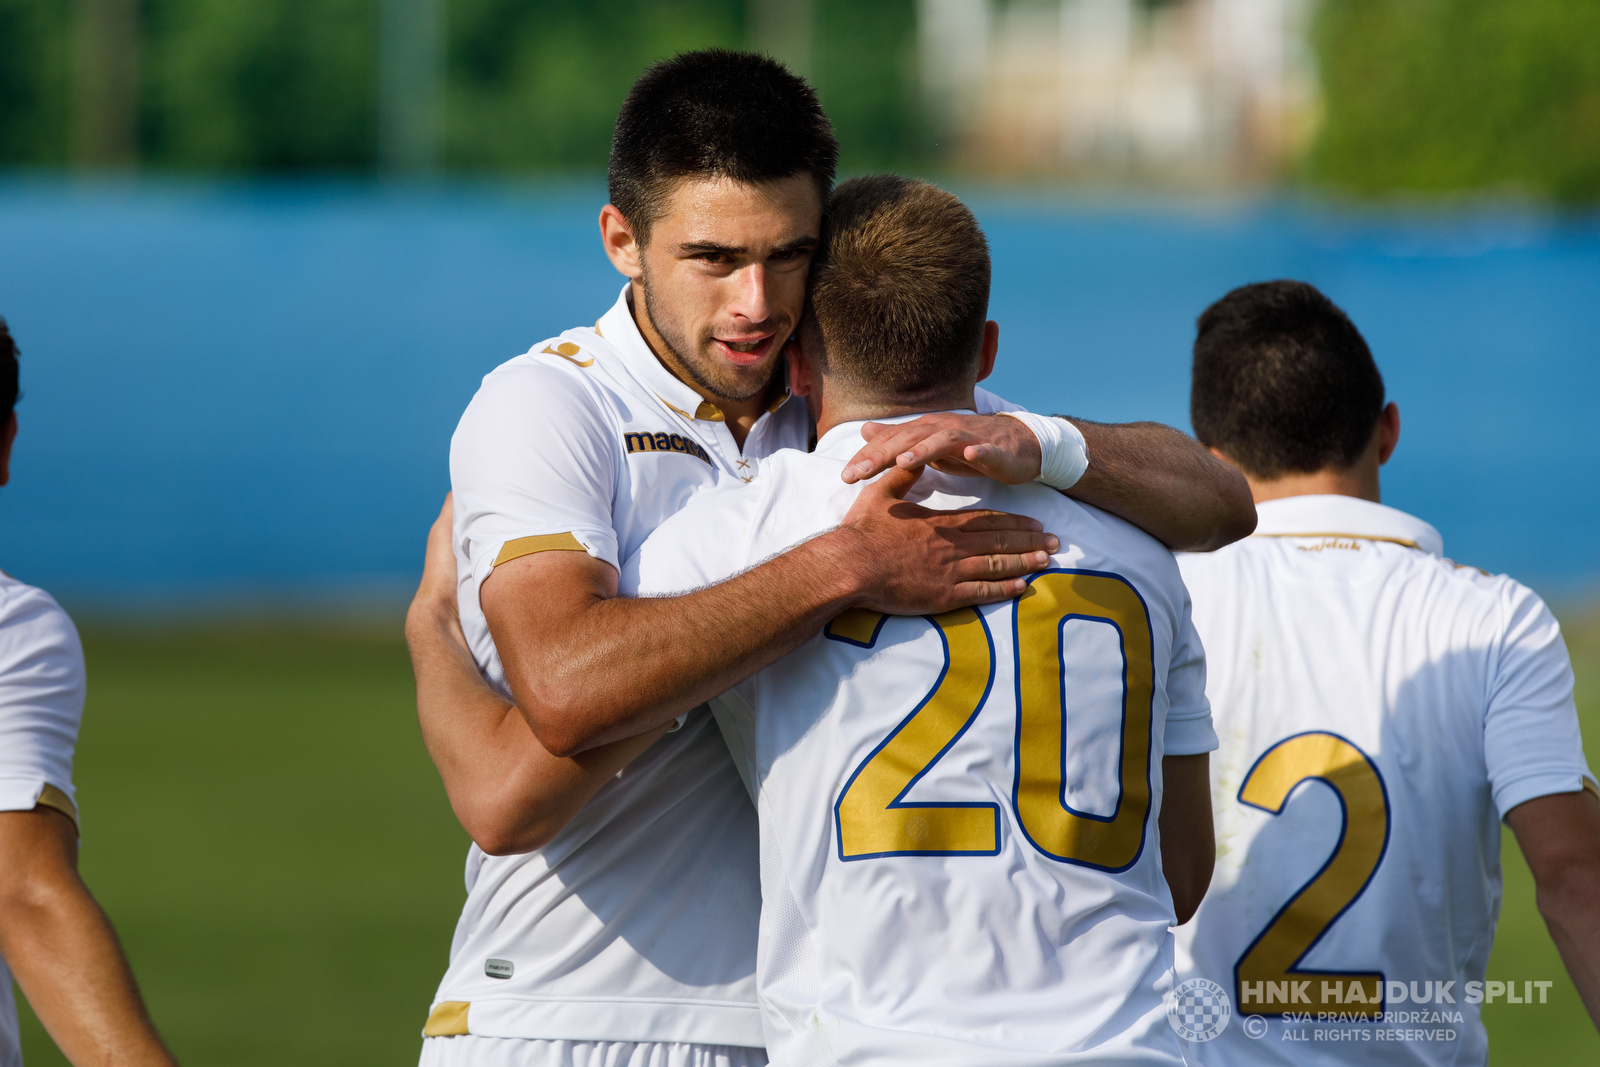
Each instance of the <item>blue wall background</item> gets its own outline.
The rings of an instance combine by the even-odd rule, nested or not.
[[[23,350],[23,399],[12,484],[0,492],[0,567],[75,600],[132,607],[305,597],[333,600],[398,596],[419,569],[422,536],[448,485],[446,454],[452,426],[484,372],[562,328],[595,320],[621,285],[598,248],[594,218],[605,196],[599,183],[533,189],[462,185],[407,189],[358,184],[68,185],[14,181],[0,185],[0,306]],[[992,315],[1002,323],[1002,352],[992,388],[1033,408],[1110,420],[1154,418],[1187,428],[1188,348],[1196,315],[1230,286],[1292,276],[1316,283],[1351,314],[1368,338],[1403,417],[1402,445],[1385,475],[1386,501],[1433,521],[1455,559],[1527,579],[1549,595],[1573,595],[1599,580],[1600,458],[1600,227],[1595,220],[1489,213],[1372,216],[1280,202],[1239,206],[1099,203],[971,195],[993,245],[996,269]]]

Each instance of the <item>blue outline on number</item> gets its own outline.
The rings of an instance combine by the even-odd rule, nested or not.
[[[823,636],[828,639],[862,648],[870,649],[875,646],[877,639],[889,617],[887,614],[879,613],[880,617],[870,636],[866,642],[858,641],[852,638],[831,632],[834,620],[830,620],[823,630]]]
[[[1108,618],[1074,613],[1063,616],[1058,623],[1058,666],[1062,704],[1060,726],[1062,733],[1060,802],[1065,810],[1078,817],[1108,824],[1116,819],[1123,799],[1122,764],[1126,739],[1128,690],[1127,679],[1128,664],[1122,628]],[[1063,630],[1066,621],[1075,618],[1106,623],[1117,631],[1122,659],[1122,711],[1119,732],[1118,760],[1116,766],[1118,786],[1117,802],[1110,817],[1077,811],[1066,804],[1066,778],[1065,771],[1066,697]],[[1011,807],[1016,818],[1018,830],[1037,852],[1054,860],[1110,873],[1126,872],[1139,862],[1148,839],[1148,828],[1151,815],[1156,810],[1150,778],[1154,747],[1154,699],[1157,687],[1154,659],[1155,645],[1148,604],[1134,584],[1120,574],[1085,569],[1053,568],[1028,576],[1028,584],[1045,575],[1061,573],[1111,578],[1127,586],[1138,598],[1145,615],[1152,656],[1150,724],[1151,737],[1147,752],[1145,769],[1147,794],[1150,798],[1150,805],[1140,829],[1139,847],[1128,863],[1118,867],[1110,867],[1051,853],[1031,837],[1018,809],[1022,710],[1019,626],[1020,597],[1013,601],[1012,624],[1016,724],[1013,755],[1014,767]]]
[[[942,685],[950,666],[949,640],[930,614],[924,616],[941,642],[945,662],[934,684],[922,699],[860,763],[840,791],[833,807],[838,858],[843,862],[898,856],[991,856],[999,854],[1002,841],[999,804],[977,802],[919,802],[903,805],[904,798],[968,730],[986,704],[992,689],[996,671],[996,655],[992,635],[980,608],[973,607],[988,646],[990,663],[985,689],[968,718],[945,746],[917,772],[884,810],[906,807],[988,809],[993,813],[995,848],[987,850],[901,850],[847,856],[843,853],[842,830],[840,823],[839,808],[860,773],[905,727],[922,709]],[[834,638],[859,647],[871,647],[845,638]],[[872,641],[878,638],[875,630]]]
[[[1239,968],[1243,961],[1289,908],[1329,867],[1342,848],[1348,829],[1348,810],[1343,794],[1331,781],[1320,775],[1309,775],[1293,785],[1277,810],[1245,801],[1242,793],[1261,762],[1282,745],[1301,737],[1316,735],[1331,736],[1349,745],[1362,756],[1379,782],[1386,817],[1384,840],[1377,860],[1367,878],[1340,911],[1335,914],[1286,970],[1286,974],[1301,974],[1300,965],[1339,920],[1362,896],[1381,867],[1392,832],[1392,809],[1385,779],[1379,767],[1365,751],[1348,738],[1330,730],[1307,730],[1281,739],[1263,751],[1242,779],[1236,800],[1243,805],[1276,816],[1281,815],[1302,784],[1313,781],[1321,782],[1329,788],[1340,805],[1341,819],[1339,837],[1321,867],[1292,893],[1236,960],[1233,970],[1235,994],[1241,994]],[[1380,1014],[1387,1009],[1387,978],[1384,970],[1348,971],[1318,969],[1315,973],[1353,977],[1377,974],[1380,982],[1380,999],[1375,1010]],[[1239,1015],[1284,1016],[1289,1007],[1276,1011],[1246,1012],[1241,1001]]]

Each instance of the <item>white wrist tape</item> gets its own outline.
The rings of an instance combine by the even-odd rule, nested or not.
[[[1000,412],[1021,422],[1030,429],[1039,440],[1041,451],[1041,473],[1035,480],[1058,490],[1066,490],[1076,484],[1085,472],[1089,464],[1085,439],[1076,426],[1064,419],[1043,416],[1023,411]]]

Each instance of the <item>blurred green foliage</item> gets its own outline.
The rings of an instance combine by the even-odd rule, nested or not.
[[[1365,194],[1513,189],[1571,202],[1600,199],[1600,4],[1590,0],[1338,0],[1321,4],[1314,31],[1325,109],[1322,129],[1308,161],[1308,175],[1316,182]]]
[[[0,0],[0,163],[63,164],[67,159],[70,126],[72,7],[61,0]]]
[[[376,165],[378,0],[141,0],[139,162],[150,169],[188,171],[370,170]],[[746,38],[746,0],[448,0],[442,164],[460,171],[594,170],[604,167],[617,108],[632,82],[647,64],[684,50],[709,46],[742,47]],[[845,164],[856,169],[906,163],[918,157],[920,130],[914,84],[915,0],[815,0],[814,79],[849,151]],[[0,0],[0,164],[59,166],[68,161],[73,97],[73,5],[62,0]]]

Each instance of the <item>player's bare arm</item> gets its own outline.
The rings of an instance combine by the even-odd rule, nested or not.
[[[1104,424],[1069,418],[1084,436],[1090,461],[1087,470],[1066,494],[1134,523],[1175,551],[1210,551],[1249,535],[1255,528],[1255,511],[1248,484],[1241,473],[1180,431],[1157,423]],[[1040,445],[1027,426],[1007,416],[938,414],[897,425],[870,424],[862,431],[869,443],[846,468],[845,481],[861,480],[893,465],[906,469],[925,464],[956,475],[984,475],[1012,485],[1032,480],[1040,474]]]
[[[665,732],[666,726],[567,758],[553,757],[538,741],[517,709],[484,682],[462,634],[456,603],[456,562],[450,542],[452,508],[449,496],[429,533],[423,578],[407,614],[406,633],[416,678],[418,715],[426,747],[442,778],[455,815],[480,849],[492,856],[532,851],[548,843],[607,781]]]
[[[153,1028],[113,928],[77,874],[77,828],[69,817],[54,808],[41,806],[29,811],[0,812],[0,952],[35,1012],[67,1059],[76,1065],[137,1065],[141,1067],[167,1067],[174,1062]]]
[[[1178,925],[1184,924],[1195,914],[1209,886],[1215,860],[1215,842],[1210,790],[1209,752],[1196,755],[1166,756],[1162,759],[1163,799],[1158,821],[1163,871],[1171,893]]]
[[[1025,590],[1021,576],[1043,568],[1059,542],[1031,518],[988,511],[936,512],[902,501],[916,475],[897,471],[864,490],[842,525],[730,580],[684,596],[658,599],[618,599],[618,575],[609,565],[577,553],[539,553],[498,567],[482,586],[481,602],[518,706],[546,750],[562,757],[653,729],[725,690],[794,648],[846,608],[863,607],[895,614],[927,614],[1009,599]]]
[[[1600,1028],[1600,801],[1592,793],[1586,791],[1548,795],[1524,802],[1505,815],[1535,878],[1538,907],[1592,1019]]]

